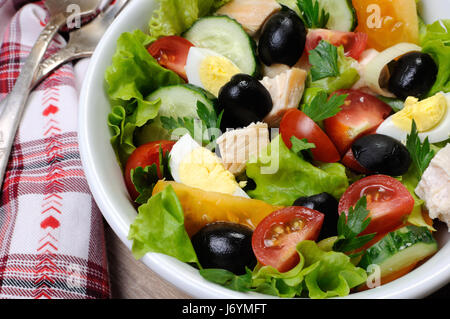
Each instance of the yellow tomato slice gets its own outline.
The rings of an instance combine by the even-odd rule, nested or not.
[[[185,219],[185,227],[189,236],[193,235],[206,225],[215,222],[229,222],[238,223],[249,227],[254,230],[261,220],[274,211],[283,208],[279,206],[273,206],[262,201],[235,196],[227,194],[213,192],[209,192],[194,188],[175,182],[160,181],[154,186],[153,195],[162,191],[171,184],[178,197],[183,208]]]
[[[357,13],[358,21],[358,25],[357,30],[368,34],[368,45],[376,50],[381,51],[398,43],[407,42],[417,44],[419,43],[419,28],[416,4],[415,0],[353,0],[353,5]]]

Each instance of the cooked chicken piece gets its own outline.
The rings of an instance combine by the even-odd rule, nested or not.
[[[447,144],[447,146],[440,150],[432,160],[429,166],[425,171],[415,191],[420,198],[425,201],[425,205],[429,212],[429,216],[434,219],[437,218],[447,224],[450,233],[450,144]]]
[[[262,64],[262,73],[265,78],[266,76],[271,78],[275,77],[280,74],[289,70],[291,68],[287,65],[283,64],[274,64],[270,66],[269,66]],[[311,67],[309,63],[308,56],[305,54],[303,54],[299,61],[292,67],[302,69],[308,72]]]
[[[232,130],[225,133],[217,139],[219,150],[224,166],[232,173],[237,176],[245,171],[247,161],[254,155],[257,155],[270,143],[268,125],[265,123],[254,123],[245,128]]]
[[[270,66],[265,66],[267,65],[262,64],[262,72],[265,78],[266,77],[273,78],[285,72],[290,70],[290,68],[288,65],[282,64],[274,64]]]
[[[273,14],[281,9],[281,7],[276,0],[233,0],[220,8],[216,13],[218,15],[225,15],[239,22],[247,33],[252,36],[256,35],[267,19]]]
[[[268,114],[264,120],[271,127],[278,127],[285,112],[289,109],[298,107],[304,91],[307,72],[298,68],[292,68],[272,78],[264,77],[261,82],[269,92],[272,98],[273,104],[273,110]]]

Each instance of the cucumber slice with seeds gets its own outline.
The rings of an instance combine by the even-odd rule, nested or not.
[[[358,266],[366,269],[373,264],[379,265],[381,269],[381,278],[405,268],[430,256],[437,252],[438,246],[430,231],[426,227],[406,226],[390,233],[374,245],[367,249]]]
[[[352,31],[356,28],[357,24],[356,12],[352,4],[351,0],[318,0],[321,8],[325,9],[325,11],[329,13],[330,17],[326,26],[327,29],[341,31]]]
[[[215,16],[211,17],[206,17],[198,20],[183,36],[197,47],[210,49],[230,59],[242,72],[253,76],[257,76],[259,69],[259,64],[256,55],[256,45],[254,40],[247,34],[239,23],[233,19],[225,16]]]
[[[160,120],[161,116],[177,118],[183,118],[185,117],[198,119],[197,110],[197,101],[201,102],[211,110],[214,110],[214,101],[209,93],[198,87],[187,84],[178,85],[163,87],[154,92],[145,99],[149,101],[161,100],[161,105],[157,117],[143,127],[137,130],[135,136],[137,144],[140,145],[153,141],[166,140],[170,139],[170,133],[163,126]]]

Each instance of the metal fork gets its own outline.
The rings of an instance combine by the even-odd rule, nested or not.
[[[100,4],[100,0],[46,0],[45,5],[50,14],[50,20],[40,34],[24,64],[12,90],[9,95],[5,98],[5,102],[2,106],[0,112],[0,185],[2,184],[12,146],[30,91],[34,75],[52,39],[61,27],[65,24],[70,15],[69,7],[72,5],[78,5],[80,17],[87,16],[95,13]]]
[[[116,2],[103,12],[100,13],[93,21],[79,29],[70,33],[68,45],[41,63],[37,72],[33,80],[33,88],[45,78],[54,70],[61,65],[74,60],[92,56],[97,45],[109,26],[124,7],[128,4],[129,0],[116,0]]]

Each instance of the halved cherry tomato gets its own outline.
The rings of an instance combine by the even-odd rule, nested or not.
[[[280,124],[280,132],[284,142],[288,148],[292,148],[291,138],[294,136],[299,139],[307,139],[309,143],[314,143],[316,147],[311,150],[315,160],[331,163],[336,162],[340,160],[340,156],[336,148],[329,138],[325,133],[314,121],[301,111],[297,109],[290,109],[284,115]]]
[[[340,153],[344,155],[356,139],[372,132],[391,114],[392,110],[390,106],[382,101],[371,95],[355,90],[339,90],[334,93],[340,95],[349,94],[340,112],[333,117],[324,120],[324,127],[327,134],[334,143]]]
[[[368,36],[364,33],[360,32],[346,32],[323,29],[310,29],[308,33],[305,47],[307,52],[308,52],[316,48],[320,41],[323,40],[327,41],[333,45],[337,47],[343,45],[344,47],[345,56],[349,56],[357,60],[365,49],[367,45]]]
[[[343,165],[355,172],[358,173],[369,175],[371,172],[365,168],[361,165],[359,163],[355,158],[352,149],[350,148],[344,156],[341,161]]]
[[[132,153],[127,162],[124,173],[125,177],[126,186],[130,195],[134,201],[139,195],[131,179],[131,170],[135,169],[138,167],[144,168],[151,165],[156,164],[157,168],[158,177],[162,179],[162,175],[160,170],[159,153],[161,147],[163,154],[171,151],[172,147],[177,142],[173,141],[158,141],[145,144],[139,147]]]
[[[166,36],[168,37],[163,37],[151,44],[148,48],[149,53],[158,61],[160,65],[175,72],[184,79],[187,80],[185,69],[188,54],[190,48],[194,46],[191,42],[179,36]]]
[[[414,207],[414,200],[409,191],[397,180],[389,176],[383,175],[374,175],[362,179],[354,183],[346,190],[339,203],[339,212],[348,214],[349,208],[354,206],[361,197],[366,196],[367,200],[367,208],[370,212],[369,217],[372,219],[369,225],[362,234],[377,233],[377,234],[386,233],[392,231],[398,226],[403,224],[405,216],[411,213]]]
[[[299,261],[299,257],[296,251],[296,245],[303,240],[317,240],[324,219],[324,215],[317,211],[304,207],[287,207],[272,213],[262,220],[258,225],[253,234],[252,241],[252,247],[256,257],[262,265],[269,265],[277,269],[281,272],[287,271],[294,267]]]

